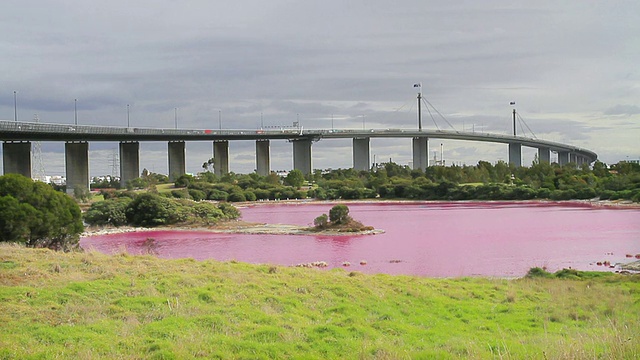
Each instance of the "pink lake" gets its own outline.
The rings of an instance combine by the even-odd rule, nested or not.
[[[517,277],[524,276],[530,267],[546,267],[550,272],[569,267],[581,270],[614,271],[595,263],[607,260],[614,264],[636,260],[627,258],[625,254],[640,254],[640,209],[591,207],[587,205],[526,202],[463,202],[347,203],[352,217],[368,225],[385,230],[385,234],[332,236],[221,234],[197,231],[155,231],[95,236],[81,239],[81,247],[107,253],[119,252],[124,248],[131,254],[147,253],[150,247],[145,242],[149,237],[154,239],[153,252],[162,258],[193,258],[197,260],[213,259],[222,261],[233,260],[251,263],[264,263],[288,266],[316,261],[325,261],[331,267],[342,267],[343,262],[350,262],[349,271],[441,277],[476,276]],[[333,203],[299,203],[295,204],[263,204],[242,209],[242,219],[251,222],[310,225],[315,217],[328,212]],[[361,260],[365,260],[367,265],[360,265]]]

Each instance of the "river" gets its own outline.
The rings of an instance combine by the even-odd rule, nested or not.
[[[272,235],[226,234],[197,231],[154,231],[94,236],[81,239],[81,247],[107,253],[115,253],[124,249],[133,254],[152,252],[162,258],[193,258],[198,260],[213,259],[222,261],[233,260],[252,263],[265,263],[289,266],[317,261],[327,262],[328,268],[343,267],[349,271],[441,277],[475,276],[516,277],[524,276],[530,267],[546,267],[550,272],[569,267],[580,270],[614,271],[596,263],[608,261],[612,264],[634,261],[626,255],[640,254],[640,209],[592,207],[587,204],[526,202],[433,202],[381,203],[347,203],[352,217],[368,225],[385,230],[384,234],[335,236],[317,235]],[[327,203],[263,204],[242,209],[242,219],[251,222],[310,225],[315,217],[328,212],[332,205]]]

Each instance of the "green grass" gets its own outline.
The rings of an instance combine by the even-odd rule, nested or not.
[[[270,359],[277,358],[332,359],[531,358],[535,359],[594,358],[631,359],[640,357],[640,277],[610,274],[605,276],[536,277],[513,280],[476,278],[434,279],[404,276],[368,275],[338,269],[329,271],[227,262],[158,259],[150,256],[106,255],[95,253],[60,253],[0,244],[0,359],[97,358],[148,359]]]

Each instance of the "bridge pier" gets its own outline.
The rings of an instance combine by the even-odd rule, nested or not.
[[[569,153],[569,161],[570,163],[574,163],[577,164],[577,154],[573,153]]]
[[[213,150],[214,162],[213,166],[215,175],[221,176],[229,173],[229,141],[225,140],[217,140],[213,142]]]
[[[186,174],[186,160],[185,141],[169,141],[168,144],[168,162],[169,180],[173,182],[182,175]]]
[[[3,144],[3,174],[16,173],[31,178],[32,174],[31,163],[31,142],[27,141],[5,141]]]
[[[565,151],[558,151],[558,164],[562,166],[567,164],[568,162],[569,164],[569,152]]]
[[[270,165],[270,140],[256,140],[256,173],[262,176],[267,176],[271,172]]]
[[[88,190],[90,189],[89,178],[89,165],[88,152],[89,146],[88,142],[81,141],[79,142],[65,142],[65,160],[66,182],[66,192],[71,195],[74,193],[74,189],[80,187]]]
[[[519,143],[509,143],[509,164],[513,164],[517,167],[521,167],[522,163],[521,144]]]
[[[140,175],[139,162],[139,142],[123,142],[125,141],[119,143],[120,163],[120,183],[122,188],[125,188],[128,181],[138,178]]]
[[[539,163],[550,163],[550,154],[551,152],[549,148],[547,147],[539,147],[538,150],[538,159]]]
[[[371,169],[370,156],[370,138],[367,137],[363,138],[353,138],[353,146],[352,150],[353,154],[353,168],[356,170],[363,170],[367,171]]]
[[[312,140],[309,138],[303,138],[301,139],[297,139],[291,140],[293,144],[293,168],[302,171],[302,173],[306,175],[312,173],[312,159],[311,150]]]
[[[413,170],[420,170],[425,171],[429,165],[428,160],[428,137],[414,137],[412,140],[413,166]]]

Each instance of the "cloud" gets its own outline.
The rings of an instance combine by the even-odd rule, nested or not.
[[[606,115],[633,115],[640,114],[640,107],[635,105],[621,105],[619,104],[612,107],[606,109],[603,113]]]

